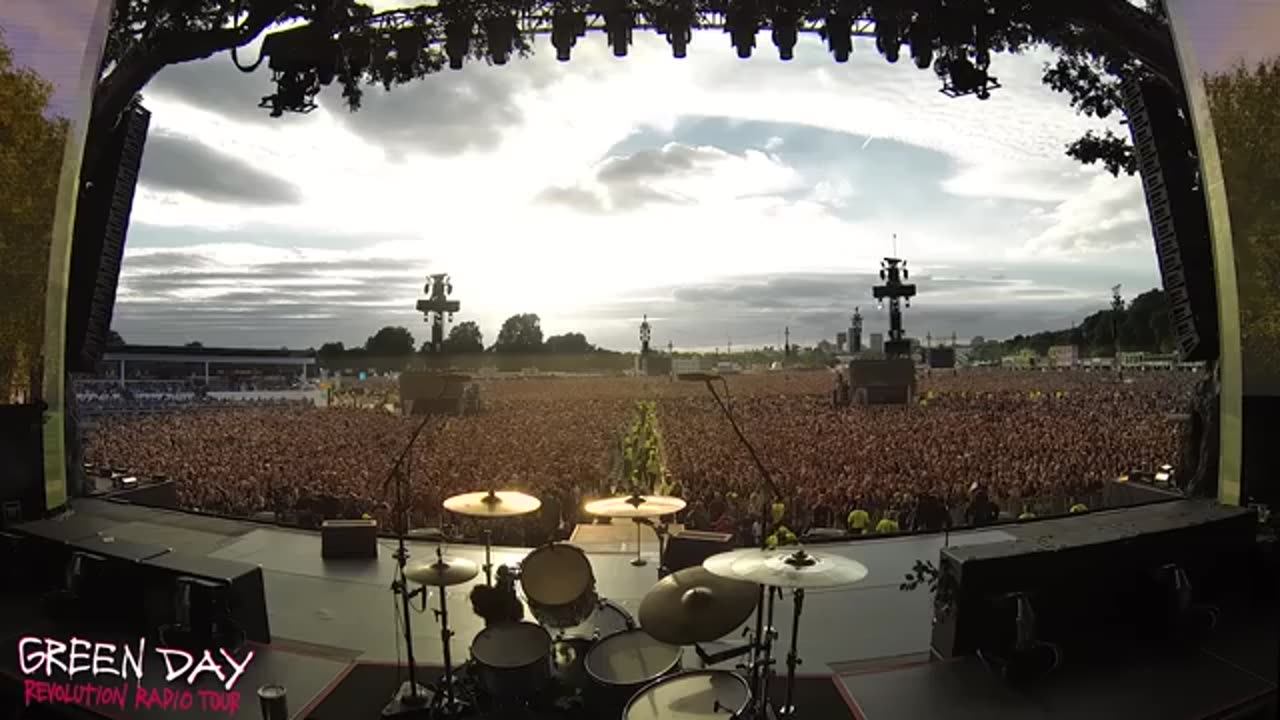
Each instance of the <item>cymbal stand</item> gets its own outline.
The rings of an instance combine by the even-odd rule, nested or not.
[[[440,599],[440,608],[434,611],[437,619],[441,625],[441,635],[444,667],[443,682],[444,705],[440,713],[446,717],[461,713],[462,707],[455,697],[455,680],[451,654],[451,639],[454,634],[449,628],[446,591],[445,587],[439,587]],[[442,550],[437,548],[437,562],[443,563]]]
[[[798,656],[798,630],[805,594],[804,588],[796,588],[794,592],[792,627],[790,649],[786,659],[787,669],[786,691],[784,704],[779,710],[779,715],[783,717],[790,717],[795,715],[796,709],[794,703],[795,674],[796,668],[803,663]]]
[[[770,717],[772,709],[770,702],[770,681],[773,675],[773,642],[778,636],[773,624],[776,597],[781,591],[774,587],[764,587],[767,594],[767,620],[761,637],[757,639],[759,650],[753,674],[756,685],[753,689],[753,696],[756,700],[756,718],[763,720]]]
[[[486,585],[493,586],[492,573],[492,562],[491,558],[492,536],[492,530],[487,525],[484,529],[485,551],[485,560],[483,568],[486,580]]]
[[[648,563],[643,558],[641,554],[642,532],[643,525],[642,518],[634,518],[637,536],[636,553],[636,557],[631,561],[631,565],[635,567],[643,567]]]

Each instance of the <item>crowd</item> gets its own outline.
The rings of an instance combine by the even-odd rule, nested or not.
[[[222,391],[201,384],[182,381],[172,382],[141,382],[123,385],[93,381],[78,383],[74,387],[75,397],[80,413],[86,416],[143,414],[200,409],[231,408],[246,405],[275,407],[299,403],[299,401],[267,396],[236,398],[214,396],[209,393]],[[239,392],[254,392],[256,388],[247,388]],[[267,391],[264,387],[255,391]]]
[[[1120,380],[1112,373],[969,370],[920,378],[918,405],[836,408],[831,403],[832,376],[824,371],[743,375],[728,380],[731,410],[775,479],[785,500],[784,523],[795,531],[846,527],[852,510],[864,511],[871,530],[883,519],[909,529],[920,497],[934,498],[962,522],[976,482],[1005,515],[1043,514],[1052,506],[1069,507],[1098,492],[1105,481],[1127,471],[1178,463],[1182,428],[1169,414],[1184,412],[1197,374],[1155,372]],[[679,519],[689,527],[726,529],[748,540],[763,503],[759,473],[702,384],[673,382],[663,378],[592,378],[485,382],[482,415],[431,419],[406,461],[412,527],[447,527],[468,536],[476,527],[442,513],[441,500],[459,492],[514,488],[541,497],[545,511],[524,521],[493,524],[496,542],[524,545],[545,541],[583,521],[581,504],[606,493],[610,449],[641,398],[655,401],[671,479],[689,506]],[[305,408],[240,408],[201,413],[104,419],[86,442],[85,461],[175,479],[183,505],[209,512],[247,516],[265,512],[305,523],[324,517],[373,517],[390,525],[394,498],[388,474],[421,420],[349,407]]]

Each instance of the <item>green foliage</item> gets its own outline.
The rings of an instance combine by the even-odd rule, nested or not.
[[[1275,120],[1275,106],[1280,93],[1280,58],[1253,67],[1237,66],[1233,71],[1204,78],[1227,196],[1238,276],[1242,342],[1246,387],[1273,386],[1280,382],[1280,286],[1280,185],[1274,177],[1280,162],[1280,127]]]
[[[54,91],[53,85],[33,71],[15,66],[13,54],[0,34],[0,285],[3,289],[7,309],[0,313],[0,404],[34,401],[39,393],[40,363],[43,341],[45,295],[61,162],[69,125],[65,119],[47,117],[48,106]]]
[[[766,545],[770,550],[781,546],[786,546],[799,544],[799,539],[794,532],[785,526],[781,525],[766,538]]]
[[[368,338],[363,349],[378,368],[389,369],[403,366],[405,358],[413,354],[415,347],[415,342],[413,336],[406,328],[389,326],[381,328],[375,335]]]
[[[515,353],[526,354],[540,352],[543,348],[543,333],[540,323],[540,318],[537,314],[529,313],[522,313],[510,317],[503,323],[494,346],[493,351],[503,353]]]
[[[464,321],[452,327],[444,344],[445,351],[454,354],[460,354],[479,353],[483,352],[483,335],[477,323],[473,321]]]
[[[1111,356],[1113,348],[1113,317],[1119,330],[1119,346],[1122,351],[1173,352],[1174,342],[1167,298],[1161,289],[1153,289],[1136,297],[1118,315],[1111,309],[1100,310],[1085,317],[1075,328],[1041,332],[1028,335],[1017,335],[1003,341],[988,341],[975,345],[970,355],[972,359],[982,361],[999,361],[1001,357],[1028,349],[1042,356],[1054,345],[1077,345],[1081,350],[1082,356]]]
[[[905,581],[899,585],[900,591],[908,592],[913,591],[924,584],[934,598],[934,621],[939,622],[947,618],[954,609],[955,595],[956,588],[954,579],[951,575],[941,572],[932,562],[918,560],[913,564],[912,572],[905,574]]]

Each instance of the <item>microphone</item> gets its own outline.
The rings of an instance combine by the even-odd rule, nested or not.
[[[722,378],[719,374],[702,373],[680,373],[676,376],[679,381],[700,382],[706,382]]]

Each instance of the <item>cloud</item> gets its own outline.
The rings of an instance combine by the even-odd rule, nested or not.
[[[143,155],[140,184],[155,190],[176,192],[217,203],[252,205],[285,205],[299,202],[303,198],[298,189],[238,158],[224,154],[215,148],[190,138],[154,131],[148,138]]]
[[[604,157],[575,185],[548,187],[537,196],[539,201],[594,213],[610,210],[626,212],[657,204],[692,205],[736,200],[785,193],[799,185],[800,176],[773,156],[751,148],[736,154],[714,146],[669,142],[660,147]]]
[[[1116,178],[1101,174],[1085,184],[1083,191],[1059,203],[1044,216],[1048,226],[1027,241],[1024,252],[1036,255],[1088,255],[1153,244],[1152,232],[1141,184],[1130,178]]]

